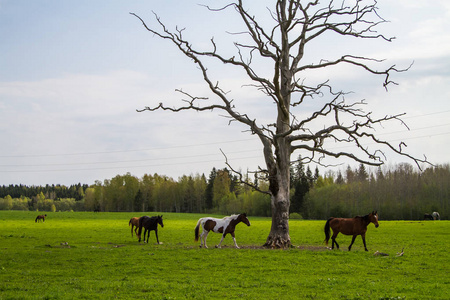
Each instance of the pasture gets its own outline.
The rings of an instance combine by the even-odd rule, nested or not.
[[[450,257],[448,250],[450,227],[450,221],[384,221],[380,212],[379,229],[369,224],[366,239],[368,252],[364,251],[361,236],[356,239],[351,252],[346,251],[352,237],[340,235],[337,238],[342,250],[327,250],[323,242],[325,221],[290,220],[290,233],[294,247],[287,250],[269,250],[259,247],[264,243],[270,228],[270,219],[249,216],[251,227],[241,224],[236,227],[236,240],[241,249],[235,249],[231,236],[226,237],[220,250],[213,247],[221,238],[220,234],[210,233],[208,237],[209,249],[199,249],[199,242],[194,242],[194,228],[199,218],[206,215],[163,213],[164,227],[158,229],[160,245],[156,244],[154,232],[150,233],[149,244],[139,243],[128,225],[129,218],[145,215],[141,213],[48,212],[45,222],[35,223],[37,212],[0,211],[0,299],[231,299],[235,298],[252,299],[448,299],[450,291],[449,263]],[[375,256],[374,251],[385,252],[389,256]],[[404,256],[396,256],[404,248]],[[150,216],[162,213],[145,213]]]

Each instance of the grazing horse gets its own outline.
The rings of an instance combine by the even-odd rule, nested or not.
[[[203,230],[200,236],[201,242],[200,248],[204,245],[205,248],[208,248],[206,244],[207,234],[211,231],[218,233],[222,233],[222,238],[220,242],[215,248],[221,248],[221,244],[227,234],[231,234],[236,248],[239,248],[236,242],[235,235],[234,233],[236,225],[241,222],[245,223],[249,227],[250,223],[245,213],[237,215],[233,215],[220,219],[207,217],[199,219],[197,224],[195,228],[195,241],[198,241],[199,235],[199,231],[200,225],[203,229]]]
[[[43,215],[38,215],[35,220],[35,222],[40,222],[42,219],[42,222],[45,222],[45,217],[46,219],[47,214]]]
[[[131,218],[129,222],[129,226],[131,226],[131,236],[133,236],[133,229],[134,227],[135,235],[139,237],[138,233],[139,225],[139,219],[138,217],[134,217],[132,218]]]
[[[334,243],[339,250],[339,245],[336,240],[337,235],[341,232],[345,235],[353,235],[352,241],[348,248],[349,252],[353,244],[357,236],[357,235],[361,235],[364,245],[365,251],[369,251],[366,246],[365,235],[367,230],[367,226],[372,222],[376,228],[379,226],[378,221],[378,215],[376,211],[374,211],[369,214],[364,216],[357,216],[353,218],[336,218],[330,217],[327,221],[324,229],[326,238],[325,239],[326,245],[328,245],[328,241],[330,237],[330,226],[333,231],[332,240],[332,249],[334,249]]]
[[[440,216],[438,212],[433,212],[432,214],[433,220],[440,220]]]
[[[157,215],[159,216],[147,217],[149,216],[144,216],[139,218],[139,233],[138,231],[139,243],[141,240],[142,227],[144,227],[145,228],[143,241],[145,242],[145,236],[148,231],[147,238],[147,242],[148,244],[149,234],[150,236],[150,231],[154,230],[155,232],[156,237],[157,241],[157,244],[159,244],[158,233],[157,228],[158,230],[158,224],[160,224],[162,228],[163,227],[164,227],[163,223],[162,214],[161,216]]]
[[[426,219],[430,220],[434,220],[433,216],[430,214],[426,214],[428,213],[424,214],[424,220],[428,220]]]

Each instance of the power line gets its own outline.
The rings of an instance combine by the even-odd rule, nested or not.
[[[165,147],[161,147],[142,149],[117,150],[106,151],[92,152],[87,152],[55,154],[36,154],[14,155],[0,155],[0,158],[16,158],[37,157],[48,157],[69,156],[88,155],[109,154],[116,153],[139,152],[146,151],[163,150],[181,148],[187,148],[204,146],[221,144],[226,143],[236,143],[246,141],[255,140],[253,139],[244,139],[240,140],[225,141],[206,143],[201,144],[181,145]]]
[[[71,156],[93,155],[106,154],[137,152],[147,151],[164,150],[182,148],[187,148],[205,146],[221,144],[228,143],[236,143],[241,142],[252,141],[255,139],[240,139],[242,140],[237,140],[214,142],[197,144],[183,145],[178,145],[166,147],[161,147],[138,149],[116,150],[107,151],[89,152],[63,153],[47,154],[35,154],[13,155],[0,155],[0,158],[15,158],[48,157]],[[403,119],[414,118],[433,115],[441,114],[450,112],[450,110],[443,111],[413,116],[401,118]],[[411,131],[420,130],[442,126],[446,126],[450,124],[444,124],[442,125],[438,125],[420,128],[409,130]],[[391,134],[398,133],[405,133],[402,131],[398,131],[397,132],[385,133],[378,134],[381,135]]]
[[[84,168],[66,169],[56,169],[34,170],[8,170],[0,171],[0,173],[22,173],[57,172],[80,171],[105,170],[112,169],[125,169],[146,168],[164,166],[194,164],[217,162],[224,162],[223,158],[220,159],[182,162],[176,162],[155,164],[132,166],[120,166]],[[139,162],[159,160],[171,160],[187,158],[192,158],[210,156],[214,156],[217,154],[210,154],[208,155],[194,155],[175,158],[171,157],[167,158],[159,158],[143,160],[136,160],[117,162],[96,162],[91,164],[117,163],[128,162]],[[396,141],[402,141],[421,138],[426,138],[450,134],[449,132],[438,134],[421,136],[389,141],[390,144]],[[53,164],[31,165],[28,167],[58,166],[83,165],[90,165],[91,163],[75,163],[71,164]],[[230,158],[229,159],[234,161],[246,159],[254,159],[261,158],[261,154],[257,156],[253,156]],[[255,149],[253,150],[246,150],[230,152],[226,154],[234,154],[250,152],[257,152],[261,149]],[[354,147],[354,145],[344,145],[346,146],[330,147],[330,149],[349,148]],[[4,166],[14,167],[14,165],[0,165],[0,167],[6,167]],[[375,145],[378,143],[369,143],[368,145]],[[20,167],[27,167],[27,165],[20,165]]]
[[[222,155],[219,152],[214,154],[199,154],[186,156],[172,157],[155,158],[147,159],[130,160],[116,161],[94,162],[74,163],[59,163],[37,164],[32,164],[22,165],[12,164],[0,165],[0,167],[33,167],[56,166],[72,166],[89,165],[112,164],[124,163],[139,162],[145,162],[159,160],[175,160],[179,159],[192,158],[212,156]],[[252,152],[256,152],[261,149],[254,149],[252,150],[246,150],[227,152],[227,154],[232,154]]]
[[[450,112],[450,110],[446,110],[446,111],[435,112],[431,113],[418,115],[412,116],[407,116],[401,118],[403,119],[407,119],[421,117],[433,115],[439,114],[446,113]]]
[[[22,170],[20,171],[16,170],[12,170],[0,171],[0,173],[29,173],[52,172],[60,172],[83,171],[103,170],[116,169],[125,169],[146,168],[162,166],[178,165],[195,164],[205,163],[218,162],[224,162],[224,158],[221,159],[205,161],[195,161],[176,163],[175,162],[171,163],[166,163],[134,166],[112,167],[87,168],[73,169],[56,169],[34,170]],[[247,157],[233,158],[232,161],[247,159],[251,159],[260,158],[260,156],[251,156]]]
[[[0,171],[0,173],[18,173],[22,172],[26,173],[47,172],[89,171],[93,170],[121,169],[147,168],[161,166],[180,165],[206,163],[215,162],[223,162],[224,158],[212,160],[203,160],[207,157],[212,157],[219,154],[197,154],[184,156],[145,159],[116,161],[69,163],[54,163],[46,164],[20,165],[10,164],[0,165],[0,167],[20,167],[22,168],[64,166],[102,165],[109,164],[132,163],[137,162],[141,163],[159,160],[173,160],[196,158],[202,157],[201,161],[178,162],[174,162],[133,166],[90,167],[84,168],[33,170],[10,170]],[[83,155],[106,154],[118,153],[137,152],[172,149],[197,147],[221,144],[225,144],[244,142],[250,141],[255,139],[243,139],[236,140],[196,144],[149,148],[144,149],[119,150],[96,152],[73,153],[61,154],[25,155],[8,155],[0,156],[0,158],[15,158],[38,157],[47,157],[70,156]],[[403,141],[422,138],[428,138],[450,134],[450,132],[426,135],[397,139],[388,142],[393,143],[399,141]],[[450,123],[445,124],[416,128],[409,131],[414,131],[440,127],[446,126],[450,125]],[[253,152],[259,153],[260,149],[254,149],[250,150],[246,150],[227,152],[227,154],[235,154]],[[450,110],[439,112],[420,115],[409,117],[412,118],[433,115],[450,112]],[[263,156],[256,156],[232,158],[234,161],[239,160],[260,158]],[[381,133],[376,136],[400,133],[404,134],[405,130],[387,133]],[[331,147],[329,149],[349,148],[355,145],[341,145],[343,146]],[[376,143],[370,143],[366,146],[378,144]]]

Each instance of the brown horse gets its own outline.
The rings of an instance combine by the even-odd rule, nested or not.
[[[138,235],[139,222],[139,218],[138,217],[134,217],[132,218],[131,218],[129,222],[129,226],[131,226],[131,236],[133,236],[133,227],[135,232],[135,233],[138,238],[140,238],[140,235]]]
[[[35,222],[40,222],[42,219],[42,222],[45,222],[45,219],[47,215],[46,214],[44,215],[39,215],[36,217]]]
[[[325,230],[325,241],[327,246],[330,236],[330,226],[333,231],[333,235],[331,236],[332,242],[332,249],[334,249],[334,243],[339,250],[339,245],[336,240],[337,236],[340,232],[345,235],[353,235],[352,241],[348,248],[349,252],[357,236],[361,235],[364,245],[365,251],[369,251],[366,246],[365,235],[367,230],[367,226],[373,222],[376,228],[379,226],[378,221],[378,215],[376,211],[374,211],[369,214],[364,216],[357,216],[353,218],[334,218],[332,217],[328,219],[325,225],[324,232]]]

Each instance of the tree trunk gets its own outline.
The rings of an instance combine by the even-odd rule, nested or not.
[[[287,34],[288,30],[285,23],[281,24],[282,41],[282,52],[280,56],[281,60],[278,66],[279,67],[275,81],[277,84],[280,79],[279,85],[277,121],[276,126],[276,134],[273,139],[273,144],[275,148],[275,156],[273,159],[276,164],[268,165],[269,177],[273,179],[269,181],[269,189],[271,193],[272,223],[270,233],[264,246],[272,248],[287,248],[291,246],[291,242],[289,232],[290,183],[290,168],[291,142],[285,133],[290,130],[290,105],[293,76],[290,70],[290,62],[288,36]]]
[[[272,217],[272,221],[271,230],[264,246],[270,248],[287,248],[291,246],[291,242],[289,232],[289,190],[288,186],[282,186],[285,184],[281,184],[279,192],[274,196],[273,194],[271,197]]]
[[[272,221],[271,230],[264,246],[270,248],[288,248],[291,246],[291,242],[289,232],[289,218],[290,196],[290,144],[285,137],[278,140],[278,147],[276,147],[276,157],[277,157],[275,173],[270,174],[273,180],[270,180],[271,203],[272,217]]]

